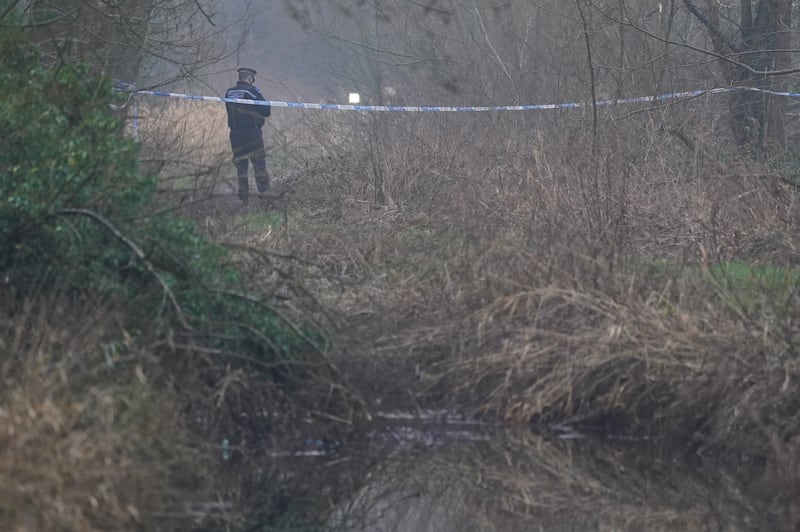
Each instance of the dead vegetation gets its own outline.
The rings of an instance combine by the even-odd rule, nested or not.
[[[445,406],[518,421],[606,423],[613,429],[677,441],[696,451],[730,447],[760,455],[772,455],[775,440],[791,447],[800,430],[794,410],[799,399],[794,384],[800,375],[797,357],[797,201],[784,171],[735,158],[723,166],[716,162],[729,156],[722,146],[701,135],[706,108],[696,102],[684,109],[609,120],[598,145],[574,126],[553,133],[534,117],[447,117],[437,124],[427,117],[401,116],[378,130],[368,117],[346,135],[325,137],[326,166],[294,185],[287,223],[261,244],[301,258],[309,265],[296,270],[330,310],[344,318],[338,339],[341,361],[370,398],[404,407]],[[662,121],[675,122],[696,133],[694,153],[668,132]],[[376,140],[355,143],[371,130]],[[777,286],[763,275],[783,278]],[[338,131],[318,123],[316,131]]]
[[[192,501],[203,501],[212,496],[204,476],[212,469],[206,452],[190,439],[178,417],[179,398],[169,391],[157,388],[151,378],[152,354],[143,355],[133,335],[120,330],[119,314],[103,301],[86,301],[85,314],[75,315],[68,297],[39,296],[30,298],[23,309],[3,304],[0,343],[4,354],[0,371],[0,428],[0,529],[18,531],[51,530],[95,531],[104,530],[160,530],[165,516],[182,527],[193,521],[187,510]]]
[[[33,295],[17,306],[18,297],[5,287],[0,328],[0,529],[13,531],[66,530],[81,532],[112,530],[232,530],[281,517],[286,493],[295,493],[303,481],[268,463],[270,453],[294,449],[309,437],[321,433],[335,435],[355,409],[352,393],[332,374],[330,366],[311,362],[285,367],[276,364],[271,379],[259,365],[192,344],[182,345],[179,337],[160,340],[148,321],[131,322],[132,311],[123,303],[98,296],[56,293]],[[73,310],[80,300],[81,312]]]
[[[109,367],[101,338],[106,321],[60,321],[41,309],[59,309],[57,304],[32,305],[42,316],[40,322],[10,315],[3,340],[10,354],[3,367],[2,415],[13,422],[13,436],[0,434],[0,474],[25,481],[4,483],[2,526],[47,529],[55,522],[70,523],[74,530],[101,530],[110,522],[141,530],[167,516],[180,523],[275,523],[292,493],[313,497],[315,487],[262,459],[264,450],[284,449],[323,432],[347,439],[372,410],[445,408],[546,431],[554,423],[571,423],[595,434],[651,438],[691,456],[749,456],[757,466],[753,490],[768,505],[774,491],[797,492],[798,420],[797,200],[790,173],[736,159],[721,167],[726,151],[702,135],[703,107],[676,116],[664,114],[607,125],[608,134],[597,144],[566,114],[559,129],[535,117],[397,116],[378,123],[368,116],[313,115],[272,149],[282,180],[276,180],[271,210],[242,212],[226,193],[210,192],[231,168],[202,158],[208,182],[198,186],[188,171],[171,165],[162,201],[194,217],[210,236],[231,246],[236,266],[254,289],[270,294],[289,321],[312,321],[328,333],[326,347],[304,371],[306,377],[271,386],[236,362],[166,344],[151,344],[127,362]],[[678,517],[665,504],[649,522],[665,530],[710,517],[703,510]],[[692,153],[660,121],[675,121],[695,133]],[[43,331],[43,346],[8,344],[32,329]],[[224,438],[233,443],[234,461],[218,470],[219,446]],[[214,488],[185,490],[204,470],[215,476]],[[82,339],[70,364],[62,346],[65,336]],[[276,514],[242,516],[232,509],[274,508]],[[585,496],[611,501],[611,491],[597,490]],[[536,512],[518,500],[512,511]],[[121,412],[138,412],[116,423]],[[157,142],[169,146],[169,133]]]

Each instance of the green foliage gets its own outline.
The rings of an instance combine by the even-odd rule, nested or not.
[[[36,286],[59,286],[78,291],[100,291],[129,302],[132,313],[154,324],[164,335],[178,327],[203,331],[204,342],[222,350],[269,362],[292,356],[303,345],[302,335],[290,328],[259,299],[244,296],[240,275],[226,265],[227,251],[205,240],[189,222],[152,212],[156,190],[156,179],[141,175],[138,166],[138,144],[124,137],[124,120],[113,113],[109,105],[117,98],[109,80],[91,75],[88,67],[64,64],[55,69],[42,66],[36,48],[26,45],[18,32],[10,31],[0,36],[0,274],[23,295]]]
[[[792,289],[800,279],[800,271],[767,264],[754,266],[739,262],[728,262],[715,265],[709,268],[712,274],[721,276],[727,280],[732,286],[745,291],[764,289],[770,292],[778,293],[785,292]]]
[[[750,264],[739,261],[720,262],[706,267],[696,266],[687,267],[658,258],[641,255],[635,255],[627,258],[627,266],[640,277],[648,280],[654,286],[663,286],[668,279],[676,281],[684,286],[684,291],[692,297],[703,299],[705,303],[717,302],[740,317],[758,317],[783,315],[793,307],[792,295],[800,285],[800,270],[771,264]]]
[[[709,267],[708,273],[715,284],[722,289],[725,299],[730,305],[746,315],[768,311],[790,304],[788,295],[797,287],[800,280],[800,271],[767,264],[761,265],[751,265],[739,262],[727,262],[714,265]]]
[[[9,267],[9,259],[15,259],[17,265],[25,269],[64,239],[59,234],[69,230],[63,222],[53,223],[53,216],[65,207],[90,209],[119,216],[134,216],[150,198],[154,190],[155,180],[139,177],[137,169],[137,145],[121,136],[121,120],[110,113],[106,103],[111,98],[112,90],[109,82],[90,76],[86,67],[65,66],[52,70],[42,67],[35,49],[20,43],[7,34],[0,43],[0,149],[0,248],[2,252],[0,266]],[[12,247],[17,251],[13,254],[7,253]]]

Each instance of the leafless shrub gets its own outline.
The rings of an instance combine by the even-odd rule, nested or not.
[[[225,54],[217,52],[220,48],[217,42],[222,30],[214,23],[215,13],[204,1],[187,2],[170,0],[115,2],[95,2],[87,0],[30,0],[18,3],[28,21],[29,36],[41,49],[46,63],[55,64],[80,61],[90,64],[96,71],[130,84],[139,82],[142,72],[157,63],[163,72],[150,78],[158,84],[191,77],[204,67],[219,60]]]
[[[560,123],[542,122],[534,136],[513,117],[444,117],[406,116],[386,122],[380,154],[383,165],[384,203],[375,200],[375,148],[368,142],[346,145],[322,126],[317,133],[338,156],[299,187],[328,207],[329,222],[346,224],[348,230],[334,234],[319,226],[291,230],[291,248],[345,284],[323,298],[355,321],[347,366],[362,384],[388,402],[416,401],[478,410],[515,420],[607,420],[663,437],[681,435],[702,448],[732,445],[769,455],[774,438],[787,444],[800,430],[794,417],[775,420],[768,413],[776,404],[785,412],[797,400],[789,385],[800,370],[793,361],[795,319],[788,292],[756,314],[744,314],[731,298],[734,288],[702,273],[722,261],[741,260],[753,265],[769,260],[796,265],[796,245],[789,229],[798,225],[795,191],[777,170],[734,158],[724,166],[725,146],[713,132],[713,102],[698,100],[685,105],[630,113],[626,108],[601,114],[599,143],[585,133],[585,121],[563,112]],[[359,338],[371,325],[385,332],[364,346]],[[391,382],[373,380],[388,367],[396,367]],[[351,137],[365,136],[357,127]]]

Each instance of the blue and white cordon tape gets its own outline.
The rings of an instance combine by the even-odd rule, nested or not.
[[[366,111],[389,112],[471,112],[526,111],[572,109],[593,106],[591,102],[578,102],[524,105],[486,106],[413,106],[365,105],[290,102],[267,100],[261,101],[197,95],[150,90],[137,90],[130,84],[115,82],[115,89],[138,95],[146,95],[204,101],[236,103],[250,105],[269,105],[275,107],[320,110]],[[645,96],[623,99],[603,100],[595,102],[595,106],[607,106],[657,102],[671,100],[683,100],[704,95],[748,91],[792,98],[800,98],[800,93],[792,92],[781,92],[751,87],[725,87],[719,88],[670,93],[651,96]]]

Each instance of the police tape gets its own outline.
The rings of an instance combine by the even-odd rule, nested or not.
[[[245,99],[239,99],[150,90],[136,90],[131,84],[117,83],[115,89],[137,95],[145,95],[203,101],[233,103],[249,105],[265,105],[295,109],[330,110],[381,112],[490,112],[513,111],[530,111],[572,109],[595,106],[602,107],[643,103],[653,103],[674,100],[685,100],[706,95],[747,91],[792,98],[800,98],[800,93],[775,91],[753,87],[725,87],[619,99],[602,100],[594,102],[581,102],[517,105],[489,106],[415,106],[369,105],[294,102],[267,100],[262,101]]]

